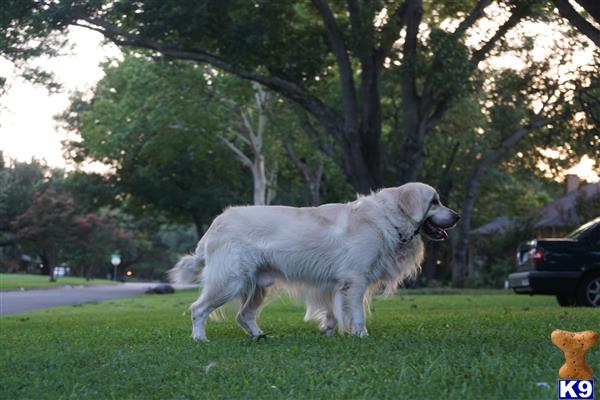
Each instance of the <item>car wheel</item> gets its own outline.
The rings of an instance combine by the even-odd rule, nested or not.
[[[600,307],[600,274],[596,273],[585,277],[584,278],[579,287],[578,297],[577,301],[578,305],[592,307]]]
[[[556,297],[558,302],[560,306],[565,307],[575,306],[577,303],[576,297],[572,295],[557,295]]]

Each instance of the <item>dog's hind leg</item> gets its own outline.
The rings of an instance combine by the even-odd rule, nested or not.
[[[321,321],[320,326],[320,331],[323,335],[327,336],[331,336],[336,328],[337,322],[332,309],[327,309],[324,319]]]
[[[304,291],[303,295],[306,303],[306,311],[304,321],[315,320],[319,322],[319,329],[322,334],[326,336],[331,336],[335,329],[337,323],[333,308],[333,294],[331,290],[325,289],[312,288]]]
[[[192,337],[196,340],[207,340],[205,330],[205,323],[209,316],[212,312],[226,303],[239,293],[241,288],[240,284],[236,282],[228,282],[224,287],[205,284],[200,297],[191,305],[192,323]]]
[[[241,298],[242,304],[237,314],[236,319],[240,326],[251,336],[256,337],[263,335],[263,331],[258,327],[256,320],[257,314],[260,307],[263,303],[267,294],[267,289],[258,285],[252,293],[247,295],[242,294]]]
[[[322,291],[320,299],[322,310],[319,314],[319,318],[320,322],[319,328],[321,333],[326,336],[330,336],[333,334],[337,324],[337,321],[334,314],[332,294],[331,291]]]

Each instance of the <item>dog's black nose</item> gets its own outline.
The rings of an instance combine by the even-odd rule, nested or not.
[[[460,219],[461,218],[459,214],[455,212],[452,212],[453,216],[453,224],[456,224]]]

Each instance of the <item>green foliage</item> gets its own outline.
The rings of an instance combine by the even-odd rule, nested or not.
[[[467,284],[470,287],[485,287],[502,288],[509,274],[516,270],[515,257],[518,246],[522,243],[535,237],[535,231],[532,227],[533,219],[523,218],[518,218],[515,227],[507,231],[494,234],[483,237],[480,237],[473,241],[473,273],[468,277]]]
[[[56,26],[50,21],[38,18],[38,8],[44,6],[39,2],[25,0],[3,2],[0,10],[0,55],[18,69],[22,77],[34,83],[43,85],[51,91],[60,89],[52,74],[48,73],[44,68],[33,65],[27,62],[43,55],[56,55],[58,50],[65,45],[65,38],[56,34]],[[0,76],[0,94],[5,93],[7,82],[6,77]]]
[[[533,59],[531,55],[523,56],[527,66],[522,71],[505,70],[498,72],[492,79],[484,101],[491,105],[488,109],[490,122],[484,136],[486,140],[498,143],[505,138],[520,125],[526,124],[538,114],[552,119],[552,123],[528,133],[518,144],[510,157],[503,161],[503,167],[513,175],[524,174],[528,176],[534,174],[543,179],[544,172],[538,167],[541,160],[548,166],[548,170],[554,178],[559,178],[563,171],[574,165],[586,154],[592,158],[600,156],[600,140],[597,117],[600,107],[597,101],[592,100],[598,89],[598,81],[596,77],[600,72],[600,66],[596,64],[585,66],[561,75],[557,75],[557,66],[568,64],[574,60],[575,52],[581,50],[582,46],[580,42],[571,37],[554,44],[552,55],[540,62]],[[540,153],[540,149],[556,149],[560,152],[560,157],[546,157]]]
[[[318,21],[309,9],[309,2],[284,2],[231,0],[218,2],[207,0],[193,2],[179,1],[166,3],[155,0],[142,3],[130,2],[119,2],[109,9],[108,20],[120,20],[126,28],[135,27],[140,30],[140,34],[152,37],[161,37],[169,41],[218,52],[220,56],[236,65],[250,69],[263,68],[283,75],[297,81],[316,74],[321,68],[326,47]]]
[[[88,193],[76,191],[75,196],[89,196],[87,203],[107,204],[105,197],[116,191],[126,198],[130,209],[139,213],[144,210],[165,211],[177,221],[194,221],[200,232],[226,205],[250,203],[251,175],[218,137],[225,136],[243,150],[249,146],[237,140],[229,131],[238,129],[239,117],[235,111],[240,108],[253,117],[254,93],[249,84],[237,78],[183,62],[159,61],[131,55],[118,64],[110,63],[105,66],[106,76],[99,82],[93,99],[86,103],[80,97],[73,99],[70,110],[62,115],[61,121],[66,127],[79,133],[82,139],[69,144],[69,154],[74,161],[96,160],[111,165],[115,171],[108,177],[84,176],[109,185]],[[293,109],[279,97],[270,94],[267,130],[264,139],[264,151],[268,169],[277,164],[278,181],[276,203],[303,205],[306,201],[298,172],[283,148],[285,142],[293,143],[298,155],[312,165],[325,157],[315,148],[316,144],[303,133],[298,123],[299,110]],[[326,158],[324,172],[327,184],[323,191],[323,201],[336,201],[353,197],[333,159]],[[67,180],[67,186],[76,184],[77,174]]]
[[[382,124],[381,150],[372,159],[383,160],[381,179],[374,179],[386,187],[397,184],[400,149],[407,148],[405,122],[411,119],[402,95],[402,67],[414,70],[416,91],[424,104],[449,98],[449,111],[431,134],[422,134],[427,146],[414,152],[425,154],[424,170],[419,179],[437,186],[448,204],[460,209],[471,174],[482,158],[499,151],[501,142],[535,118],[541,104],[545,105],[542,115],[553,119],[553,123],[529,133],[483,176],[472,222],[476,226],[500,214],[523,216],[549,199],[557,185],[543,177],[537,166],[540,148],[556,148],[562,152],[561,157],[545,160],[555,177],[583,154],[600,157],[598,129],[598,66],[590,65],[573,74],[567,85],[565,75],[558,76],[556,66],[568,64],[582,44],[581,38],[566,31],[544,61],[532,57],[536,38],[525,33],[516,41],[500,41],[491,54],[509,54],[523,60],[523,70],[490,68],[478,70],[469,60],[476,49],[468,46],[465,36],[447,31],[448,21],[468,15],[477,1],[423,1],[423,23],[414,58],[404,56],[396,46],[376,76],[381,81],[375,103],[381,101],[383,112],[361,115],[370,98],[363,90],[361,57],[382,43],[386,32],[373,21],[385,7],[390,12],[402,4],[403,0],[362,2],[357,35],[353,35],[347,3],[328,0],[353,69],[357,95],[357,125],[370,127],[360,134],[364,145]],[[266,147],[268,165],[278,164],[277,203],[301,205],[305,202],[301,179],[284,151],[284,144],[291,141],[300,157],[312,166],[325,162],[322,202],[341,201],[351,199],[345,133],[340,71],[320,17],[310,1],[279,2],[230,0],[222,1],[118,1],[114,2],[71,0],[49,3],[21,0],[8,2],[0,17],[3,34],[0,50],[22,61],[61,46],[51,34],[64,33],[69,23],[96,18],[172,48],[213,54],[235,71],[239,69],[288,82],[307,95],[298,102],[297,93],[278,89],[289,97],[285,101],[275,95]],[[124,61],[105,64],[106,75],[89,101],[79,95],[62,121],[83,139],[67,147],[73,161],[99,160],[113,167],[109,177],[73,173],[64,181],[65,189],[84,212],[123,203],[123,209],[141,218],[160,215],[163,228],[170,221],[195,223],[198,234],[225,205],[250,203],[251,176],[218,140],[232,129],[232,112],[216,97],[225,98],[247,110],[252,101],[251,89],[244,81],[199,65],[160,57],[157,51],[128,47]],[[527,19],[557,21],[553,10],[545,1],[508,2],[499,5],[506,10],[521,9]],[[141,228],[145,252],[162,247],[158,226]],[[322,102],[321,113],[333,113],[328,124],[306,113],[305,102]],[[316,125],[321,137],[302,135],[298,115]],[[0,225],[10,209],[25,203],[0,201]],[[0,188],[0,199],[10,191]],[[37,50],[26,43],[41,43]]]
[[[522,218],[527,218],[535,215],[535,210],[553,200],[544,187],[538,180],[529,178],[514,176],[501,169],[495,169],[488,173],[488,178],[482,182],[480,200],[477,204],[475,209],[476,213],[476,218],[474,219],[473,228],[490,221],[499,216],[504,216]]]
[[[74,129],[78,129],[82,141],[70,143],[75,161],[81,161],[81,155],[113,166],[115,173],[113,178],[108,178],[115,188],[129,198],[130,204],[139,210],[155,209],[167,212],[178,221],[193,220],[199,227],[220,212],[227,202],[248,203],[249,175],[219,142],[218,135],[226,130],[224,121],[230,121],[222,107],[209,96],[207,79],[202,68],[181,62],[152,62],[146,59],[130,56],[117,65],[107,63],[105,77],[99,83],[92,101],[84,105],[77,99],[63,119]]]
[[[552,296],[520,296],[505,292],[481,294],[475,291],[457,291],[450,295],[416,294],[407,290],[390,299],[374,301],[374,314],[368,321],[370,336],[362,339],[349,337],[322,337],[314,323],[303,323],[304,307],[286,300],[271,302],[260,315],[259,323],[272,336],[257,343],[246,337],[233,318],[220,322],[208,321],[209,343],[191,341],[188,307],[198,294],[193,290],[162,296],[150,296],[72,307],[65,307],[4,317],[0,321],[0,370],[2,377],[1,398],[71,397],[76,398],[299,398],[373,398],[377,399],[418,398],[481,398],[483,393],[486,399],[529,398],[551,399],[556,397],[556,375],[565,358],[551,342],[548,335],[555,329],[579,330],[597,326],[597,309],[561,309]],[[592,351],[587,354],[589,365],[600,365],[600,352]]]
[[[49,275],[51,267],[64,262],[71,268],[71,273],[89,278],[105,276],[111,267],[109,261],[110,254],[117,249],[121,252],[123,261],[120,273],[133,268],[137,277],[149,279],[164,279],[163,273],[174,264],[178,255],[188,252],[196,242],[196,231],[188,225],[182,226],[174,224],[161,215],[154,214],[135,218],[125,212],[130,206],[126,201],[123,205],[117,201],[113,184],[108,184],[106,177],[74,171],[65,177],[62,170],[51,170],[35,160],[30,163],[13,162],[0,170],[0,219],[2,226],[0,241],[4,242],[0,252],[0,269],[5,270],[18,270],[23,268],[20,264],[21,255],[25,254],[37,262],[39,256],[44,267],[41,271]]]
[[[66,176],[62,186],[67,193],[72,197],[77,205],[78,209],[87,212],[96,210],[102,207],[118,207],[116,183],[112,177],[96,173],[85,173],[81,171],[73,171]]]
[[[16,217],[11,223],[17,241],[29,254],[40,254],[46,273],[52,275],[52,269],[62,260],[67,260],[74,273],[89,278],[95,276],[99,268],[107,266],[109,256],[114,249],[135,250],[144,243],[134,238],[132,232],[118,226],[108,216],[97,213],[91,213],[83,214],[79,213],[73,198],[58,192],[51,188],[41,192],[34,192],[33,197],[33,204],[24,212]],[[130,254],[126,254],[126,258],[133,258]]]
[[[140,236],[128,229],[122,224],[110,213],[90,213],[79,215],[74,218],[74,234],[73,241],[66,248],[70,266],[74,267],[82,276],[89,277],[107,275],[107,270],[110,271],[108,262],[110,254],[117,250],[121,253],[122,259],[129,263],[150,247]]]
[[[471,81],[470,78],[473,74],[473,67],[469,61],[470,54],[466,45],[459,41],[456,41],[452,34],[436,26],[433,26],[429,35],[428,42],[426,43],[428,54],[436,55],[434,61],[429,67],[436,70],[430,72],[432,77],[432,84],[435,98],[442,98],[446,96],[456,97],[465,95],[474,88],[476,81]]]
[[[475,1],[471,0],[424,0],[423,3],[424,12],[427,18],[432,18],[437,25],[448,18],[455,18],[459,15],[465,15],[470,11],[475,4]]]
[[[33,204],[21,214],[15,217],[11,224],[19,241],[27,248],[38,253],[45,259],[43,263],[52,268],[58,260],[61,250],[70,244],[75,235],[72,235],[70,230],[73,226],[76,214],[73,199],[58,193],[51,188],[41,193],[36,191],[33,195]]]
[[[32,161],[31,163],[13,162],[0,170],[0,234],[4,234],[10,230],[10,223],[14,217],[23,213],[33,203],[33,194],[45,185],[45,174],[49,171],[47,167],[36,161]]]

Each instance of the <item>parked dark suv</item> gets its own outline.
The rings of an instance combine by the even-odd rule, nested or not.
[[[509,285],[517,294],[537,294],[556,295],[558,301],[561,306],[585,306],[600,307],[600,216],[583,225],[564,238],[552,239],[536,239],[521,245],[517,253],[517,272],[509,274]]]

